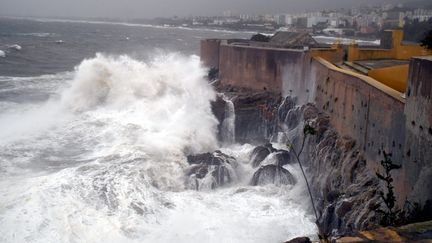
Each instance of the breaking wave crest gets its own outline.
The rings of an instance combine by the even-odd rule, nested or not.
[[[198,192],[186,189],[184,172],[187,165],[186,154],[214,151],[217,147],[216,132],[217,121],[211,111],[210,103],[215,97],[215,92],[205,79],[206,71],[201,65],[198,56],[186,57],[174,54],[162,55],[148,62],[137,61],[127,56],[113,57],[99,54],[94,58],[85,60],[76,68],[72,78],[66,84],[58,85],[58,91],[42,104],[20,103],[0,115],[0,127],[7,127],[0,134],[0,242],[228,242],[280,242],[294,236],[313,234],[315,229],[302,200],[304,184],[293,187],[250,187],[246,183],[211,191]],[[252,146],[245,146],[225,151],[247,167],[247,158]],[[38,92],[43,92],[45,86],[36,82],[28,82],[32,87],[40,85]],[[24,79],[19,85],[28,84]],[[47,92],[54,92],[51,86]]]

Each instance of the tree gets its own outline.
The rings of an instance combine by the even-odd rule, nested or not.
[[[432,50],[432,28],[430,31],[426,33],[426,35],[421,41],[421,46],[422,46],[430,50]]]
[[[384,175],[376,171],[376,176],[385,183],[386,189],[385,191],[379,191],[379,194],[385,206],[385,209],[377,209],[376,212],[382,215],[381,224],[385,226],[392,226],[396,225],[398,220],[400,220],[401,211],[395,207],[396,200],[394,191],[393,180],[391,173],[392,170],[399,169],[401,168],[401,166],[393,163],[391,159],[392,153],[387,153],[383,150],[384,159],[380,162],[385,171]]]

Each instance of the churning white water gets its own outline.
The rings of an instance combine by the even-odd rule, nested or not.
[[[225,102],[225,118],[222,122],[222,128],[221,132],[222,138],[224,143],[229,144],[233,144],[235,141],[235,108],[232,100],[228,98],[223,95],[224,96],[222,96]]]
[[[233,145],[221,150],[235,157],[239,163],[237,180],[222,188],[197,191],[187,189],[184,170],[188,166],[185,155],[216,150],[219,146],[216,137],[217,121],[211,112],[210,101],[215,99],[215,92],[205,80],[206,70],[201,67],[198,56],[187,57],[171,54],[158,57],[147,63],[131,59],[127,56],[111,57],[100,55],[82,62],[72,74],[62,74],[44,79],[0,79],[4,86],[18,84],[22,85],[12,93],[0,93],[8,99],[1,102],[0,117],[0,242],[280,242],[296,236],[313,236],[315,230],[313,219],[308,212],[308,204],[304,186],[300,177],[296,186],[277,186],[253,187],[248,185],[253,172],[248,160],[249,154],[253,147],[249,145]],[[43,101],[26,100],[26,89],[49,96]],[[297,178],[298,168],[291,165],[290,169]]]

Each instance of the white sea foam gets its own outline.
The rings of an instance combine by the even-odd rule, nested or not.
[[[240,165],[237,169],[238,180],[228,187],[212,191],[191,191],[185,189],[184,171],[187,165],[185,154],[215,150],[217,143],[215,133],[217,122],[211,112],[210,103],[216,94],[204,78],[206,71],[200,64],[198,57],[185,57],[173,54],[158,57],[147,63],[135,60],[126,56],[110,57],[100,55],[84,61],[76,68],[74,76],[68,85],[42,105],[23,104],[12,111],[0,115],[0,196],[0,242],[279,242],[301,235],[313,236],[315,229],[308,211],[304,185],[299,177],[297,186],[276,187],[272,186],[260,187],[247,186],[253,172],[247,158],[253,146],[247,145],[223,148],[223,152],[236,157]],[[295,166],[289,168],[295,176],[300,174]]]
[[[5,51],[1,50],[0,51],[0,58],[3,57],[3,58],[7,56],[6,55]]]
[[[14,44],[14,45],[9,46],[9,48],[19,51],[23,48],[19,45],[18,44]]]
[[[313,36],[316,41],[320,43],[331,44],[333,44],[339,42],[342,44],[349,44],[356,43],[361,45],[365,45],[376,46],[380,45],[380,40],[366,40],[351,38],[338,37],[326,36]]]

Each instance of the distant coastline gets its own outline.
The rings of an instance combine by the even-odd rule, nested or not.
[[[92,19],[53,18],[35,17],[28,17],[6,16],[0,16],[0,18],[11,19],[24,20],[42,22],[74,23],[97,24],[114,25],[134,27],[152,28],[163,29],[179,29],[191,31],[207,31],[211,32],[232,33],[244,33],[252,35],[258,33],[273,34],[279,30],[263,31],[262,29],[248,30],[235,30],[227,28],[211,27],[211,26],[204,28],[200,26],[196,27],[190,26],[181,26],[167,25],[147,23],[142,23],[131,21],[122,21],[111,19],[98,20]],[[344,36],[330,36],[320,34],[322,35],[311,35],[318,42],[322,44],[332,44],[336,42],[340,42],[344,44],[355,42],[361,45],[378,46],[380,43],[379,39],[361,38],[356,37],[356,38]]]

